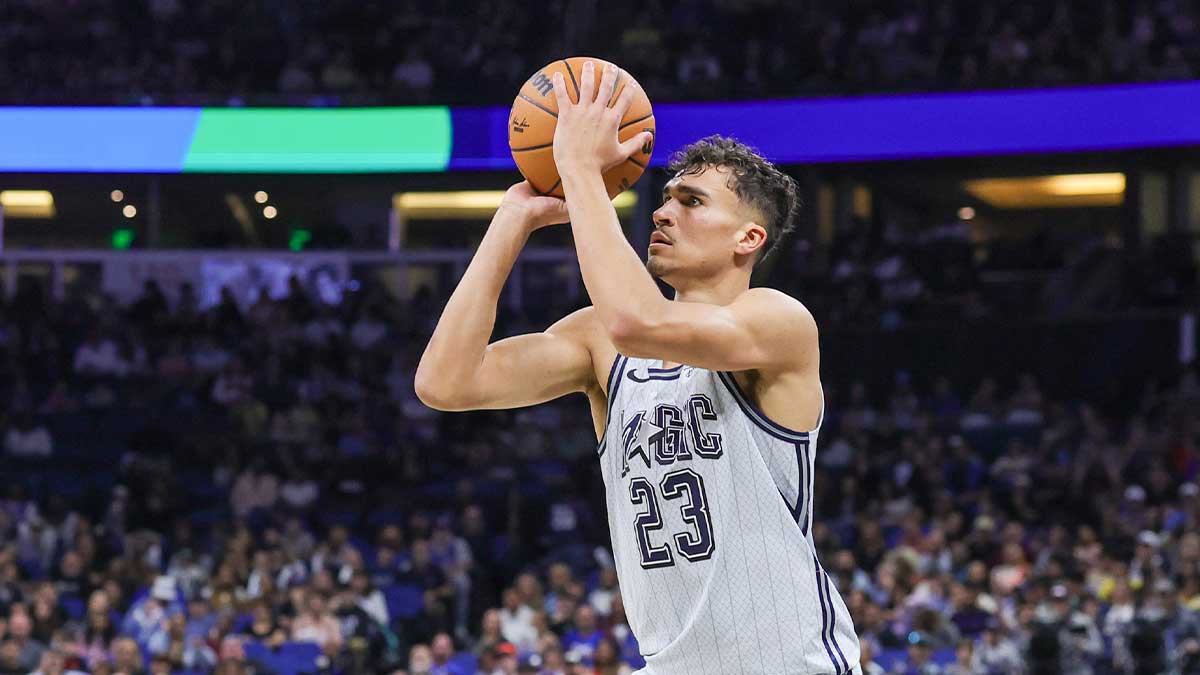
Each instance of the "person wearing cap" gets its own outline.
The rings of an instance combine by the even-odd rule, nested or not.
[[[594,675],[594,671],[585,664],[582,656],[573,652],[567,652],[564,659],[566,666],[566,675]]]
[[[183,610],[179,604],[175,582],[172,577],[161,575],[156,578],[151,587],[149,595],[142,599],[134,602],[121,625],[121,632],[134,638],[138,645],[146,646],[156,641],[165,641],[165,636],[159,634],[165,632],[166,620],[170,612]]]
[[[495,662],[495,673],[498,675],[508,675],[516,672],[518,660],[518,650],[516,646],[509,642],[505,642],[496,646],[493,651]]]

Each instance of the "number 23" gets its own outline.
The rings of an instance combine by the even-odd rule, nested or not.
[[[680,508],[683,518],[691,527],[693,531],[679,532],[672,537],[679,554],[689,561],[696,562],[709,559],[715,550],[715,546],[707,497],[702,476],[689,469],[682,469],[664,475],[659,486],[664,499],[670,501],[685,497],[685,502]],[[654,485],[644,477],[636,477],[630,481],[630,496],[633,504],[647,507],[634,518],[643,569],[651,569],[675,565],[674,556],[670,544],[655,546],[650,543],[650,532],[662,529],[663,523]]]

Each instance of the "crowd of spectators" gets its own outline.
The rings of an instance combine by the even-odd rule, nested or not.
[[[1115,315],[1132,310],[1190,307],[1197,303],[1198,277],[1187,235],[1157,235],[1133,253],[1113,235],[1102,232],[1068,235],[1050,226],[1027,237],[975,242],[968,222],[954,218],[931,226],[923,219],[906,226],[888,219],[877,225],[857,218],[826,247],[816,248],[808,241],[798,237],[762,281],[799,297],[829,326],[889,329],[920,322],[1025,319],[1032,317],[1059,319],[1089,315]]]
[[[0,403],[6,484],[0,504],[0,673],[192,673],[623,674],[641,664],[610,558],[593,425],[581,398],[515,411],[443,414],[424,408],[412,393],[412,371],[439,309],[428,293],[401,304],[372,289],[348,294],[339,306],[324,306],[296,282],[287,296],[240,305],[229,292],[212,308],[201,308],[186,286],[171,301],[151,282],[137,301],[124,307],[82,288],[56,303],[28,285],[0,313]],[[898,375],[889,389],[829,386],[816,480],[814,539],[850,609],[865,648],[864,671],[931,674],[1199,672],[1200,664],[1200,459],[1196,446],[1200,380],[1190,371],[1174,382],[1149,382],[1116,413],[1046,395],[1035,374],[965,383]],[[497,334],[530,329],[504,309]]]
[[[1200,65],[1200,13],[1190,0],[1051,0],[898,0],[832,3],[809,0],[556,0],[536,7],[508,0],[461,3],[444,0],[287,2],[276,0],[233,1],[11,0],[0,6],[0,100],[7,104],[352,105],[435,103],[505,104],[533,70],[564,55],[592,54],[619,62],[643,82],[654,100],[765,97],[880,91],[964,89],[1191,79]]]

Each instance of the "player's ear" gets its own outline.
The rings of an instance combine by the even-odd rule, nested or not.
[[[739,230],[737,236],[737,243],[735,252],[744,255],[752,255],[766,245],[767,237],[767,232],[764,226],[753,220],[745,223]]]

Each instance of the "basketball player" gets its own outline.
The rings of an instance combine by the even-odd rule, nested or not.
[[[749,287],[751,272],[791,228],[798,205],[795,182],[742,144],[716,136],[701,140],[675,156],[644,266],[625,238],[601,177],[604,169],[626,159],[649,138],[640,135],[621,144],[616,129],[631,100],[632,86],[609,108],[615,74],[598,74],[589,62],[580,77],[580,103],[571,105],[560,75],[553,81],[560,108],[553,148],[567,200],[535,196],[526,182],[510,188],[461,282],[447,304],[415,375],[417,393],[426,404],[445,411],[527,407],[577,391],[588,395],[594,420],[620,587],[629,621],[647,663],[642,675],[858,674],[859,646],[846,606],[816,557],[811,531],[814,458],[823,411],[817,327],[803,304],[779,291]],[[569,219],[584,280],[593,304],[562,319],[540,334],[521,335],[488,344],[503,283],[530,231]],[[651,275],[675,289],[674,300],[663,298]]]

